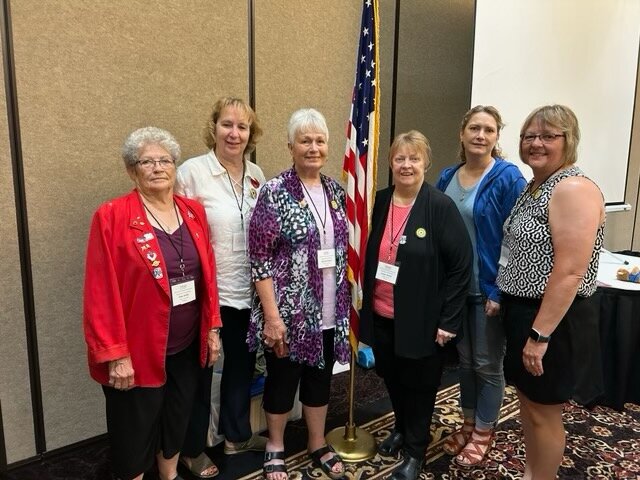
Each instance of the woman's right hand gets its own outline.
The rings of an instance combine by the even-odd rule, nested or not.
[[[266,314],[265,317],[263,332],[263,340],[266,347],[272,349],[279,359],[288,355],[288,350],[286,334],[286,327],[283,321],[279,315],[268,316]]]
[[[109,385],[118,390],[128,390],[134,386],[134,371],[130,355],[116,360],[109,361],[108,370],[109,368]]]

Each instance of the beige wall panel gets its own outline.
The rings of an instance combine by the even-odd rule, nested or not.
[[[174,2],[140,0],[58,1],[26,0],[12,2],[18,91],[22,128],[41,366],[48,450],[105,432],[102,392],[88,376],[81,320],[81,304],[84,258],[90,217],[98,204],[132,188],[118,156],[123,137],[136,128],[152,124],[171,130],[183,146],[184,158],[204,151],[199,135],[212,99],[223,94],[247,95],[247,1],[241,0]]]
[[[401,1],[396,122],[396,134],[412,129],[418,129],[430,139],[435,162],[427,175],[427,181],[434,182],[442,168],[455,163],[459,139],[458,135],[460,120],[469,107],[471,92],[472,66],[473,62],[474,0],[405,0]]]
[[[8,463],[12,463],[35,455],[29,376],[19,252],[18,245],[12,170],[5,99],[4,81],[0,87],[0,212],[0,237],[2,241],[0,252],[0,264],[3,265],[4,274],[0,276],[0,290],[2,296],[0,318],[0,401],[2,405],[2,415]],[[0,62],[0,78],[4,78],[3,66]]]
[[[322,172],[341,181],[342,162],[346,143],[346,126],[349,118],[362,3],[358,0],[325,0],[321,5],[315,1],[286,0],[282,1],[257,1],[255,14],[256,30],[255,38],[256,48],[256,108],[266,133],[257,148],[256,160],[268,179],[292,165],[287,146],[287,122],[292,112],[301,107],[314,107],[326,116],[330,134],[329,160]]]

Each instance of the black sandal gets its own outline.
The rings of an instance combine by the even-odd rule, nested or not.
[[[285,473],[288,479],[288,473],[286,463],[280,464],[267,464],[267,462],[274,460],[286,460],[285,451],[277,451],[273,452],[265,451],[264,458],[263,468],[263,472],[265,480],[267,480],[267,476],[276,473]]]
[[[319,467],[328,476],[333,480],[339,480],[345,477],[344,463],[342,459],[335,451],[333,447],[329,445],[326,445],[314,451],[309,453],[314,467]],[[333,467],[339,463],[343,463],[343,468],[342,472],[334,472]],[[328,453],[334,454],[327,460],[324,462],[320,459]]]

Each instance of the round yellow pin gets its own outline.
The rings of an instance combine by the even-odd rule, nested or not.
[[[425,238],[426,236],[426,229],[425,229],[421,227],[416,230],[416,236],[419,238]]]

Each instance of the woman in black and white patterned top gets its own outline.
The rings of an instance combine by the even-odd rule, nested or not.
[[[575,344],[571,334],[572,326],[592,310],[592,303],[588,299],[595,291],[599,253],[603,242],[605,217],[603,197],[598,187],[576,167],[579,126],[575,115],[567,106],[553,105],[538,108],[527,117],[521,130],[520,151],[521,160],[532,169],[534,177],[517,201],[504,227],[505,232],[497,283],[503,294],[502,305],[507,344],[505,363],[505,376],[517,389],[526,450],[525,480],[540,479],[554,479],[561,462],[565,445],[565,434],[562,418],[563,403],[572,396],[574,355],[586,351]]]

